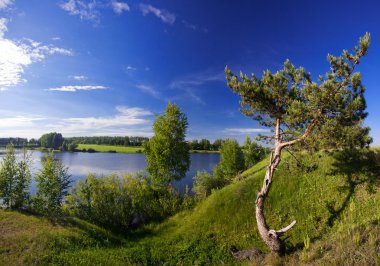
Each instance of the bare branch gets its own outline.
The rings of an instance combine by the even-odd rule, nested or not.
[[[296,223],[295,219],[293,222],[286,227],[280,230],[276,231],[276,233],[279,237],[280,236],[284,234],[289,230],[292,229],[292,228]]]

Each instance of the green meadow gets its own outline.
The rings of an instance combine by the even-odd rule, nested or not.
[[[96,152],[108,152],[127,153],[138,153],[142,152],[143,148],[142,147],[124,146],[103,145],[92,144],[78,144],[77,149],[78,150],[80,151],[85,149],[87,152],[89,149]]]

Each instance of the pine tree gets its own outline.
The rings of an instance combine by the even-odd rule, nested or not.
[[[288,226],[280,230],[269,230],[264,215],[264,202],[268,195],[273,179],[273,175],[281,160],[281,153],[283,149],[298,145],[307,144],[320,147],[362,147],[370,143],[369,128],[362,127],[363,121],[367,114],[365,110],[366,106],[364,95],[365,89],[361,82],[361,72],[355,72],[355,68],[363,56],[367,54],[370,42],[370,36],[367,32],[361,39],[351,54],[345,49],[340,57],[328,55],[328,60],[331,66],[330,70],[324,77],[320,75],[317,82],[312,81],[311,76],[303,67],[296,68],[289,60],[285,61],[283,69],[273,74],[268,69],[260,79],[253,74],[249,77],[241,73],[240,78],[234,74],[226,66],[226,75],[229,87],[241,97],[242,113],[258,121],[261,125],[274,128],[274,146],[261,191],[257,194],[256,205],[256,218],[259,232],[262,238],[272,251],[280,253],[284,251],[284,243],[280,237],[294,226],[295,220]]]

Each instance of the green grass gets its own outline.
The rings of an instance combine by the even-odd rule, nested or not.
[[[87,149],[85,150],[92,149],[97,152],[108,152],[127,153],[138,153],[143,151],[143,149],[142,147],[122,146],[102,145],[92,144],[78,144],[77,150],[80,150]]]
[[[267,159],[242,174],[239,181],[213,193],[210,197],[198,204],[193,210],[182,212],[160,223],[147,225],[126,235],[121,239],[97,227],[78,220],[72,224],[53,225],[45,219],[12,212],[0,212],[0,230],[7,232],[10,236],[0,234],[0,265],[15,260],[17,264],[42,264],[47,262],[60,265],[248,265],[250,262],[237,262],[229,255],[229,246],[236,245],[239,249],[258,248],[267,253],[268,251],[258,235],[254,214],[256,193],[260,189],[265,171]],[[297,224],[287,235],[287,254],[280,258],[269,253],[264,256],[263,261],[257,261],[252,264],[263,263],[269,265],[380,265],[380,201],[379,174],[373,174],[372,164],[365,160],[366,155],[350,154],[334,156],[322,152],[311,156],[301,152],[298,163],[290,156],[285,156],[275,176],[265,211],[270,228],[279,229],[287,225],[293,220],[297,220]]]

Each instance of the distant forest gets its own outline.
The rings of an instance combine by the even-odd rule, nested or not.
[[[64,138],[66,142],[70,143],[83,144],[89,144],[108,145],[129,146],[142,146],[143,143],[149,141],[149,138],[145,137],[133,136],[92,136],[90,137],[74,137]]]
[[[12,144],[16,147],[39,147],[66,150],[74,150],[78,144],[96,144],[101,145],[124,146],[132,146],[139,147],[143,145],[143,143],[149,141],[149,137],[131,136],[95,136],[73,137],[64,138],[60,133],[53,132],[42,135],[39,139],[15,138],[0,138],[0,146],[4,147],[9,144]],[[217,139],[212,143],[206,139],[202,139],[198,140],[196,139],[188,142],[190,150],[196,150],[217,151],[221,148],[222,139]]]

